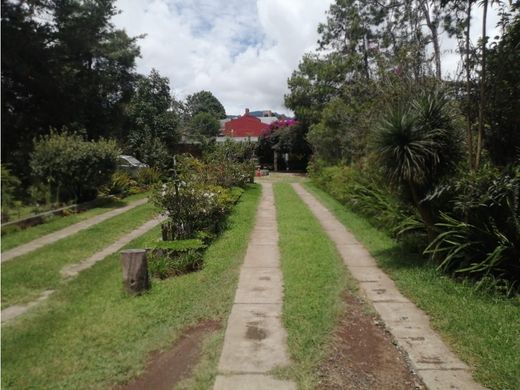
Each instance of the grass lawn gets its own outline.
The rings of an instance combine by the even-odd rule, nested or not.
[[[477,292],[471,285],[457,282],[437,272],[434,266],[418,256],[409,253],[389,237],[369,224],[365,219],[348,210],[338,202],[311,183],[305,183],[306,188],[316,196],[360,240],[376,259],[378,263],[395,281],[400,290],[430,316],[432,325],[442,335],[444,339],[461,358],[475,368],[475,378],[490,389],[520,389],[520,297],[508,299]]]
[[[59,230],[92,217],[127,205],[131,202],[146,197],[149,193],[142,193],[140,194],[132,195],[121,200],[108,199],[99,206],[89,210],[79,213],[72,214],[65,216],[56,216],[50,217],[45,223],[24,229],[17,230],[13,230],[13,227],[8,227],[6,233],[2,235],[1,250],[3,252],[31,241],[45,235]]]
[[[297,173],[275,172],[270,172],[268,176],[256,177],[255,180],[264,182],[279,183],[287,183],[302,182],[308,180],[305,175]]]
[[[43,290],[56,288],[64,283],[59,272],[64,265],[77,263],[87,258],[112,243],[125,234],[130,232],[152,218],[157,212],[154,206],[150,204],[145,204],[70,236],[2,264],[1,283],[1,295],[2,308],[17,303],[28,302],[38,297]]]
[[[260,190],[258,186],[252,186],[245,192],[229,218],[229,227],[208,249],[205,254],[206,265],[202,271],[162,281],[154,280],[152,289],[142,296],[128,297],[123,294],[119,255],[115,254],[80,274],[77,279],[65,285],[46,302],[10,325],[2,327],[2,389],[105,389],[127,381],[142,370],[150,351],[166,347],[182,334],[183,329],[204,319],[223,320],[229,315],[238,279],[239,267],[243,259],[253,225]],[[138,248],[158,234],[161,229],[157,228],[127,246]],[[206,375],[207,388],[211,387],[215,373]]]
[[[289,351],[293,363],[290,368],[281,372],[282,376],[296,380],[301,389],[314,388],[316,384],[316,367],[328,350],[327,345],[339,315],[346,309],[342,299],[342,293],[347,285],[346,270],[333,242],[329,239],[319,223],[289,184],[275,184],[274,188],[280,239],[281,262],[284,279],[283,323],[287,330]]]

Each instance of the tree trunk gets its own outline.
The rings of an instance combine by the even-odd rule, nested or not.
[[[430,210],[426,207],[421,204],[421,200],[418,195],[415,186],[411,180],[408,183],[413,202],[423,221],[425,225],[429,242],[431,243],[436,237],[435,231],[434,220]]]
[[[469,166],[472,171],[474,169],[473,148],[472,118],[471,117],[471,80],[470,57],[470,38],[471,16],[472,0],[468,0],[467,18],[466,41],[466,62],[465,66],[466,70],[466,82],[467,104],[467,137],[469,156]]]
[[[363,39],[363,43],[364,51],[363,56],[364,54],[364,66],[365,76],[368,81],[370,78],[369,62],[368,55],[369,45],[368,41],[367,34],[364,34]]]
[[[486,72],[486,46],[487,42],[486,29],[487,20],[488,0],[484,0],[483,18],[482,31],[482,53],[481,66],[480,89],[479,121],[477,147],[475,162],[475,168],[478,169],[479,167],[482,148],[483,137],[484,127],[484,120],[485,96]]]
[[[126,291],[130,294],[138,294],[150,288],[147,265],[146,252],[144,249],[133,249],[129,250],[121,251],[121,260],[123,271],[123,284]]]
[[[441,63],[441,53],[439,40],[438,33],[437,21],[432,21],[429,9],[427,5],[427,0],[421,0],[421,5],[424,16],[427,26],[431,32],[432,38],[432,42],[434,50],[434,55],[436,70],[436,78],[440,80],[442,76]]]

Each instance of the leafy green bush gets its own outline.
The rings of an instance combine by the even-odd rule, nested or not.
[[[149,188],[161,182],[162,178],[162,175],[159,169],[154,167],[146,167],[138,170],[136,178],[137,182],[141,187],[145,188]]]
[[[247,142],[236,142],[228,140],[225,142],[214,145],[213,149],[204,156],[204,160],[207,165],[208,175],[208,179],[211,184],[219,185],[227,188],[236,187],[242,187],[254,181],[254,173],[255,169],[254,154],[255,149],[254,144]]]
[[[426,253],[433,254],[441,259],[439,268],[445,271],[481,279],[490,277],[507,280],[517,284],[520,282],[520,168],[516,167],[509,172],[500,173],[490,167],[455,181],[454,190],[453,211],[449,214],[443,213],[437,226],[441,231],[427,248]]]
[[[153,201],[159,208],[163,210],[170,220],[163,225],[163,240],[173,240],[193,238],[197,232],[202,231],[213,232],[217,232],[221,229],[224,218],[236,201],[229,190],[218,186],[208,186],[198,183],[187,182],[179,180],[163,184],[162,188],[152,196]]]
[[[213,159],[206,161],[200,160],[190,156],[185,155],[178,158],[178,168],[180,177],[186,181],[199,183],[205,185],[217,185],[225,188],[240,187],[244,187],[249,183],[253,181],[254,171],[254,165],[253,161],[237,162],[225,159],[221,160]]]
[[[389,187],[380,180],[375,172],[370,172],[369,168],[361,169],[348,166],[329,166],[323,167],[320,162],[313,161],[310,165],[309,175],[323,189],[348,208],[365,216],[376,226],[382,228],[394,236],[406,226],[414,225],[419,231],[421,226],[412,210],[403,205]]]
[[[16,194],[19,189],[21,183],[19,179],[11,173],[9,169],[3,165],[0,165],[1,175],[1,214],[2,222],[7,222],[9,219],[9,208],[16,206],[19,203],[16,198]]]
[[[149,271],[152,276],[161,279],[165,279],[169,277],[176,276],[196,271],[201,269],[203,265],[203,259],[200,251],[193,250],[189,250],[173,257],[163,254],[156,254],[152,252],[148,257],[149,263]]]
[[[63,201],[72,199],[78,201],[93,199],[96,195],[97,189],[110,181],[112,174],[116,171],[117,157],[120,153],[115,141],[101,139],[97,142],[87,141],[79,134],[59,133],[53,131],[48,135],[35,140],[33,153],[31,155],[30,165],[34,176],[38,181],[48,184],[55,199]]]
[[[147,256],[150,274],[154,277],[162,279],[187,273],[196,271],[202,268],[203,264],[203,253],[205,246],[201,240],[193,240],[161,241],[148,244],[148,248]]]
[[[99,193],[106,196],[115,196],[121,198],[125,197],[133,193],[139,192],[139,188],[136,181],[126,172],[122,171],[117,171],[112,174],[110,182],[106,184],[99,189]]]

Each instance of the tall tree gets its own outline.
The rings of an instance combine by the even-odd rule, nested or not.
[[[298,119],[303,125],[307,127],[320,121],[321,111],[327,102],[329,102],[332,98],[340,96],[345,85],[353,78],[351,63],[350,59],[338,53],[332,53],[326,56],[320,56],[316,54],[305,54],[298,67],[293,73],[288,81],[289,93],[285,95],[285,105],[294,111]]]
[[[366,11],[358,0],[338,0],[332,4],[327,12],[327,23],[321,23],[318,27],[318,32],[320,36],[318,43],[321,50],[332,50],[345,56],[351,57],[351,62],[357,62],[360,70],[368,80],[370,76],[369,56],[368,52],[370,44],[371,34],[369,27],[370,22]]]
[[[434,54],[435,70],[437,79],[441,80],[442,76],[441,53],[441,49],[439,37],[439,29],[441,18],[441,12],[440,1],[436,0],[419,0],[419,5],[423,13],[424,19],[428,28],[430,31],[430,40],[431,38]]]
[[[161,75],[153,68],[149,76],[140,78],[137,84],[136,90],[128,107],[131,125],[128,137],[130,151],[147,163],[153,165],[164,165],[165,161],[159,161],[167,157],[166,149],[172,151],[178,139],[177,125],[179,120],[172,108],[172,99],[170,93],[169,79]]]
[[[16,2],[1,0],[1,32],[2,36],[1,75],[1,93],[2,161],[11,165],[15,174],[26,180],[30,172],[27,162],[28,158],[28,152],[32,147],[32,141],[34,137],[47,131],[48,126],[53,123],[54,114],[59,114],[55,105],[56,89],[56,83],[55,68],[53,64],[53,54],[48,42],[52,42],[51,33],[51,27],[47,24],[37,22],[34,16],[45,11],[46,7],[39,1]]]
[[[117,12],[113,0],[30,0],[22,2],[2,0],[2,126],[4,138],[2,145],[3,157],[16,166],[15,171],[24,171],[23,164],[17,164],[26,158],[32,147],[32,140],[35,136],[48,133],[51,127],[60,128],[64,126],[74,129],[85,129],[90,138],[120,134],[125,120],[124,107],[128,102],[133,91],[135,58],[140,54],[135,38],[131,38],[122,30],[116,30],[110,20]]]
[[[198,114],[204,112],[212,114],[216,119],[226,119],[226,113],[224,108],[220,101],[209,91],[205,91],[203,90],[188,96],[186,99],[186,108],[190,117],[192,118]]]
[[[220,126],[219,122],[212,114],[205,112],[200,112],[191,119],[189,125],[189,129],[191,134],[197,138],[206,139],[217,137]]]
[[[484,131],[484,115],[486,104],[486,75],[487,67],[486,69],[487,41],[487,22],[488,0],[482,0],[483,10],[482,25],[481,48],[481,59],[480,82],[480,89],[479,112],[478,125],[477,146],[475,160],[475,168],[479,168],[482,150]]]
[[[504,32],[499,42],[491,45],[488,53],[489,71],[486,83],[487,98],[486,117],[490,126],[485,133],[485,145],[493,162],[500,166],[515,163],[520,163],[520,68],[517,64],[520,64],[520,11],[511,15],[511,20],[506,16],[501,23]]]

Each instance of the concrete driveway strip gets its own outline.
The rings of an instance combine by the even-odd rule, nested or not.
[[[262,183],[263,190],[255,225],[241,270],[238,286],[225,335],[224,344],[218,367],[218,373],[213,390],[296,390],[296,384],[290,381],[278,380],[268,374],[272,369],[289,364],[287,349],[287,335],[281,321],[283,296],[283,279],[280,267],[280,256],[278,246],[278,235],[272,183]]]
[[[149,199],[145,198],[131,203],[126,206],[112,210],[77,223],[55,232],[51,233],[2,253],[1,256],[1,262],[5,262],[33,251],[45,246],[53,243],[111,218],[126,212],[136,207],[146,203]]]
[[[375,261],[370,254],[336,218],[329,210],[299,184],[293,184],[294,189],[307,205],[320,222],[326,232],[335,243],[337,248],[350,272],[357,280],[363,292],[373,305],[401,348],[407,353],[414,368],[429,390],[443,390],[448,389],[471,390],[486,389],[473,380],[469,367],[458,358],[446,345],[439,336],[431,327],[427,315],[419,309],[409,300],[401,294],[391,279],[377,266]]]

